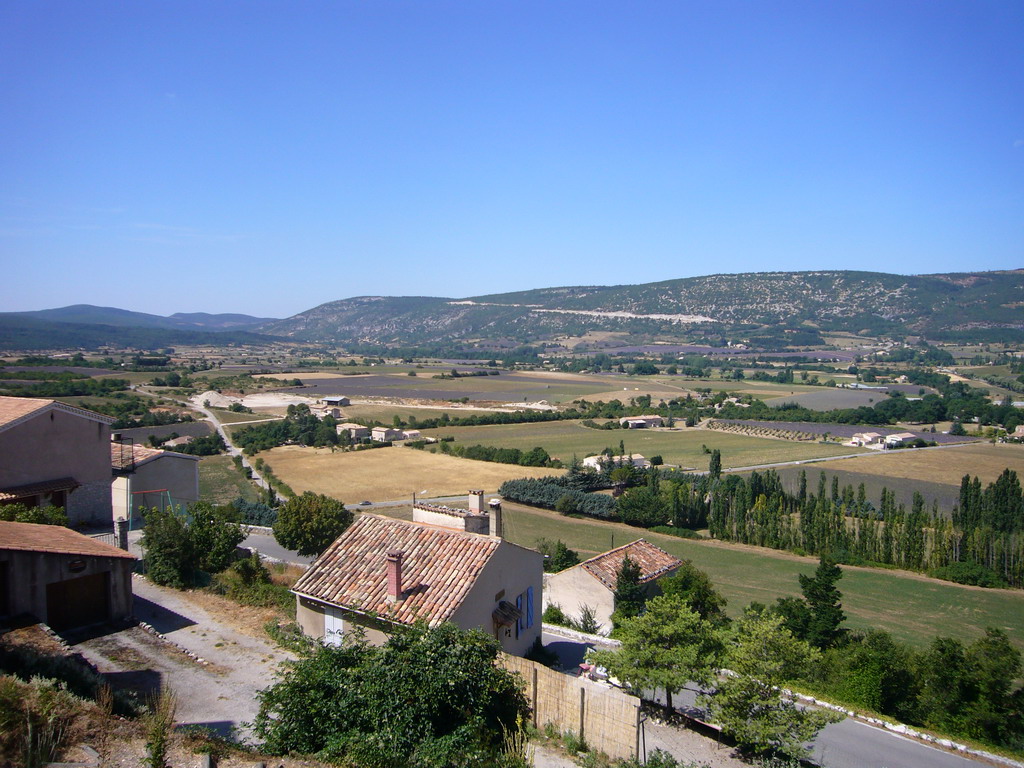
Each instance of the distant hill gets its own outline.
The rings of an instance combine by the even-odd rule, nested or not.
[[[228,329],[237,330],[251,329],[274,320],[274,318],[262,318],[239,314],[177,313],[168,317],[110,307],[102,307],[85,304],[79,304],[60,308],[16,313],[5,313],[40,320],[56,322],[143,328],[167,328],[216,331]]]
[[[156,349],[181,345],[241,343],[258,344],[267,343],[276,339],[248,331],[223,330],[218,332],[177,328],[99,324],[75,322],[60,322],[28,316],[32,313],[0,313],[0,350],[44,350],[78,348],[89,349],[105,346],[130,347],[140,349]]]
[[[465,298],[364,296],[329,302],[282,320],[236,314],[178,313],[169,317],[85,304],[43,311],[0,314],[0,349],[36,349],[116,343],[147,347],[180,344],[268,341],[267,336],[350,346],[418,347],[445,350],[473,347],[496,350],[600,331],[618,333],[618,343],[676,342],[718,345],[737,340],[762,349],[822,346],[825,334],[838,331],[869,336],[921,336],[933,340],[1024,342],[1024,270],[911,276],[853,271],[766,272],[696,277],[636,285],[559,287]]]
[[[590,331],[618,331],[643,338],[742,338],[767,348],[821,343],[820,332],[839,331],[869,335],[922,335],[935,340],[1024,340],[1024,270],[915,276],[849,271],[779,272],[705,276],[638,285],[561,287],[457,299],[422,297],[359,297],[326,303],[286,319],[260,326],[262,332],[308,341],[402,345],[478,342],[499,339],[529,342]]]

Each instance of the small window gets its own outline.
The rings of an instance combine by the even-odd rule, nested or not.
[[[519,638],[519,633],[523,631],[524,627],[523,614],[522,616],[524,597],[522,594],[516,597],[516,606],[520,613],[520,615],[516,623],[516,637]]]

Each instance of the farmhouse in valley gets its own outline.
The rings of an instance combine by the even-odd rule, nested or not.
[[[421,504],[416,517],[435,523],[404,521],[365,513],[322,554],[292,588],[297,600],[297,621],[306,634],[334,644],[351,631],[363,631],[371,642],[382,643],[392,626],[423,621],[434,627],[449,620],[464,629],[479,628],[495,637],[507,653],[523,656],[540,637],[543,579],[541,554],[508,542],[500,536],[500,504],[496,515]],[[483,532],[477,532],[481,517],[494,522]]]
[[[638,416],[624,417],[619,419],[619,423],[622,428],[631,429],[640,429],[654,427],[660,427],[664,424],[662,417],[657,415],[647,415],[645,416]]]
[[[323,396],[318,402],[320,404],[325,406],[334,408],[347,406],[350,405],[350,400],[348,397],[337,395]]]
[[[640,469],[648,469],[652,464],[641,454],[636,454],[613,456],[608,456],[604,454],[599,454],[594,456],[588,456],[582,460],[582,466],[600,471],[603,465],[607,463],[614,467],[629,466]]]
[[[95,623],[125,619],[132,614],[132,593],[131,576],[135,557],[120,549],[61,526],[0,521],[0,618],[29,613],[58,631]]]
[[[682,565],[682,561],[642,538],[629,544],[610,550],[569,568],[545,577],[544,606],[558,604],[567,616],[576,621],[580,619],[584,606],[594,609],[596,619],[603,633],[610,631],[618,573],[626,556],[640,569],[640,583],[650,597],[657,593],[657,580],[672,574]]]
[[[886,447],[897,447],[912,442],[918,438],[915,434],[907,432],[903,432],[886,435],[884,439],[884,443]]]
[[[359,440],[370,437],[371,430],[369,428],[357,423],[346,422],[336,426],[336,430],[339,435],[347,431],[351,439],[355,440]]]
[[[28,506],[59,506],[64,508],[72,525],[110,522],[112,518],[110,444],[110,426],[114,420],[106,416],[49,399],[0,397],[0,489],[0,504],[22,503]]]
[[[403,431],[399,429],[384,427],[374,427],[371,432],[371,439],[375,442],[380,442],[399,441],[404,439]]]

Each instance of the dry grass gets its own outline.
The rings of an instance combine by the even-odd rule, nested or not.
[[[397,445],[393,447],[355,452],[332,452],[328,449],[287,446],[259,454],[272,468],[275,474],[297,492],[311,491],[332,496],[350,503],[362,500],[385,501],[408,499],[415,492],[433,496],[460,495],[472,488],[495,490],[507,479],[560,474],[560,470],[525,467],[455,458]]]
[[[964,473],[978,476],[983,483],[992,482],[1008,467],[1020,475],[1024,474],[1024,445],[1008,444],[976,443],[967,445],[938,449],[876,453],[862,457],[834,461],[828,464],[829,471],[841,470],[890,478],[910,479],[958,486]]]

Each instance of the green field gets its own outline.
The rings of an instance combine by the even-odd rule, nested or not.
[[[825,457],[862,452],[845,446],[767,439],[701,429],[681,429],[677,431],[647,430],[597,430],[585,427],[577,420],[526,424],[441,428],[423,431],[424,436],[451,436],[464,445],[477,444],[526,450],[542,445],[552,456],[567,462],[575,455],[579,458],[598,453],[607,447],[618,453],[620,440],[624,443],[627,453],[639,453],[647,457],[660,454],[666,463],[702,470],[708,469],[709,456],[702,451],[702,446],[721,450],[723,467],[729,468]]]
[[[200,500],[218,504],[230,503],[240,496],[248,501],[257,501],[257,494],[254,486],[237,471],[230,456],[221,455],[215,456],[203,457],[199,465],[199,482]]]
[[[953,636],[968,642],[982,635],[986,626],[1002,627],[1016,646],[1024,651],[1024,590],[994,590],[966,587],[898,571],[843,567],[844,575],[838,586],[843,594],[843,606],[847,616],[847,626],[856,629],[883,629],[901,640],[922,648],[936,636]],[[531,548],[539,538],[561,539],[584,558],[643,537],[706,571],[729,602],[728,613],[736,617],[751,600],[768,604],[783,596],[799,596],[797,574],[812,574],[818,560],[753,547],[679,539],[615,523],[564,517],[551,512],[505,503],[505,535],[512,541]],[[410,518],[409,508],[386,513]]]
[[[263,412],[250,413],[238,412],[233,412],[229,410],[217,408],[218,409],[211,409],[221,423],[226,424],[244,424],[255,421],[265,421],[269,418],[273,418],[273,415]]]

